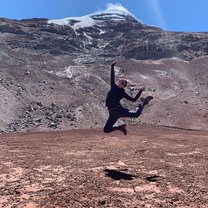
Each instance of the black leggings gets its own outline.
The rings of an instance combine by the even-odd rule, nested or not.
[[[107,121],[104,127],[103,131],[106,133],[107,133],[111,132],[115,130],[119,130],[119,126],[115,126],[115,127],[113,126],[119,118],[123,117],[136,118],[140,116],[143,109],[143,107],[140,103],[136,109],[136,111],[131,111],[125,108],[124,108],[121,106],[109,112],[109,116]]]

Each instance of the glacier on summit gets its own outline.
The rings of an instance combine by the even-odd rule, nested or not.
[[[106,10],[95,12],[91,14],[79,17],[69,17],[61,19],[54,19],[48,20],[48,23],[51,24],[65,25],[69,25],[73,27],[72,28],[76,30],[77,29],[85,27],[90,27],[94,25],[99,24],[100,21],[101,23],[101,20],[96,20],[95,16],[99,16],[101,15],[106,17],[106,16],[110,18],[115,21],[119,21],[124,20],[125,16],[130,16],[136,19],[136,17],[120,4],[119,3],[115,4],[109,3]]]

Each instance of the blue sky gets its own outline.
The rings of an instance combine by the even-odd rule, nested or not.
[[[197,32],[208,32],[208,0],[108,0],[110,1],[102,0],[0,0],[0,17],[3,17],[13,19],[40,18],[56,19],[68,17],[76,17],[86,15],[97,11],[106,9],[107,3],[119,3],[136,16],[139,21],[140,19],[143,23],[156,26],[166,30],[174,31]]]

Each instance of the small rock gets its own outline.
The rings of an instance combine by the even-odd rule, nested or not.
[[[27,71],[26,70],[25,75],[29,75],[30,73],[31,72]]]
[[[50,128],[57,128],[57,124],[53,122],[52,121],[49,125]]]
[[[106,203],[106,201],[104,200],[100,200],[98,203],[98,205],[105,205]]]

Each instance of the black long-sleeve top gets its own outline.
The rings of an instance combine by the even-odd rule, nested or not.
[[[140,96],[142,92],[142,90],[139,91],[135,97],[132,97],[126,93],[124,89],[118,87],[116,83],[115,82],[115,73],[114,68],[115,64],[112,64],[111,67],[111,88],[108,93],[107,95],[106,102],[106,106],[107,106],[109,110],[113,109],[121,105],[120,102],[121,99],[124,98],[133,102],[137,101],[137,100]]]

